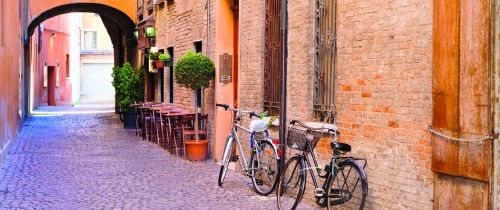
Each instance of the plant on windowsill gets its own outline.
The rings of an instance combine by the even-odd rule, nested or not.
[[[133,107],[130,106],[137,101],[143,101],[144,97],[144,74],[141,68],[136,68],[132,67],[129,63],[125,63],[122,67],[114,67],[112,74],[112,84],[115,89],[115,99],[119,109],[119,113],[123,115],[124,121],[124,128],[128,129],[132,129],[136,127],[135,120],[135,115]]]
[[[163,68],[168,61],[169,61],[170,57],[168,54],[161,53],[159,52],[154,52],[156,53],[151,53],[149,54],[149,58],[152,62],[152,65],[154,69],[159,69]]]
[[[199,89],[203,90],[209,86],[210,82],[215,76],[215,67],[213,61],[201,53],[197,53],[190,51],[180,58],[175,65],[175,70],[174,74],[176,82],[182,87],[189,88],[194,92]],[[189,160],[204,160],[207,158],[208,150],[208,142],[206,139],[200,140],[198,133],[199,130],[198,109],[196,105],[198,101],[195,101],[195,121],[194,125],[195,133],[195,140],[186,141],[186,155]],[[198,100],[196,96],[194,100]]]

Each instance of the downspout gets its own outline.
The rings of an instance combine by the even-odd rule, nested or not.
[[[281,70],[281,86],[280,105],[279,128],[280,126],[279,135],[279,141],[281,150],[280,159],[281,160],[279,165],[280,175],[283,171],[286,151],[285,141],[286,135],[287,122],[286,118],[287,96],[287,37],[288,33],[287,28],[288,21],[287,0],[281,0],[281,25],[280,23],[281,28],[280,32],[281,32],[282,63]]]

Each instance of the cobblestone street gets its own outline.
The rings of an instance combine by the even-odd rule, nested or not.
[[[259,196],[254,192],[249,178],[232,172],[228,173],[224,188],[218,187],[217,182],[219,166],[211,160],[204,162],[190,162],[182,158],[178,158],[164,150],[135,136],[136,132],[124,129],[114,113],[52,115],[46,113],[29,118],[19,136],[12,144],[0,171],[0,209],[7,209],[276,209],[275,195],[267,197]]]

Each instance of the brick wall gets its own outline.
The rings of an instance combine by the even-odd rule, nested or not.
[[[343,135],[342,140],[353,144],[353,155],[368,158],[368,166],[367,171],[370,189],[367,207],[371,209],[432,209],[433,187],[432,182],[433,174],[430,169],[431,157],[431,146],[430,137],[426,130],[432,119],[431,89],[432,85],[432,0],[392,1],[349,1],[339,1],[338,10],[338,71],[344,78],[339,81],[339,95],[346,95],[351,99],[345,109],[340,111],[339,120]]]
[[[353,155],[368,158],[367,171],[370,186],[367,209],[431,209],[433,194],[433,174],[430,169],[431,153],[430,138],[426,130],[432,119],[431,95],[432,81],[432,0],[361,1],[343,0],[338,2],[338,71],[343,77],[338,82],[338,96],[350,98],[340,110],[338,119],[342,135],[341,141],[347,142],[353,145]],[[307,1],[289,1],[288,119],[312,120],[312,97],[314,41],[314,22],[315,0]],[[240,43],[239,102],[242,109],[262,111],[263,107],[264,31],[264,1],[259,0],[240,1]],[[178,2],[167,4],[164,9],[159,9],[156,18],[158,33],[157,44],[161,49],[174,45],[176,58],[192,48],[193,33],[197,33],[194,25],[203,25],[204,50],[206,50],[206,19],[205,1],[195,0],[189,2],[190,6],[177,6]],[[191,107],[191,93],[176,86],[175,103]],[[316,151],[323,164],[330,156],[331,152],[323,144]],[[215,22],[211,24],[211,57],[213,58],[215,26]],[[213,88],[206,90],[206,102],[213,104]],[[246,151],[248,136],[243,135],[242,145]],[[273,135],[277,136],[277,130],[273,127]],[[208,106],[211,114],[214,107]],[[248,124],[249,119],[244,119],[244,124]],[[214,0],[210,9],[214,11]],[[212,21],[216,15],[211,13]]]
[[[206,56],[209,53],[211,59],[214,60],[214,42],[211,42],[209,47],[207,44],[207,36],[208,32],[206,4],[206,0],[193,0],[189,1],[175,1],[171,3],[166,3],[161,6],[155,6],[155,22],[157,31],[156,42],[157,48],[166,50],[169,47],[174,47],[174,65],[181,56],[190,50],[194,50],[193,42],[202,40],[203,44],[203,52]],[[194,98],[191,90],[181,87],[176,82],[174,85],[174,103],[182,107],[189,109],[193,109]],[[205,113],[209,114],[209,131],[208,138],[210,141],[213,133],[213,127],[212,123],[214,118],[213,112],[214,106],[208,106],[208,104],[214,104],[214,88],[212,84],[211,86],[205,89],[204,94]],[[215,38],[215,14],[211,14],[212,21],[210,31],[211,40]],[[168,93],[169,90],[167,74],[164,74],[164,82],[165,80],[164,92]],[[211,3],[210,11],[214,11],[214,3]],[[213,144],[209,141],[209,147],[213,150]],[[210,48],[210,52],[208,52],[208,48]]]
[[[396,1],[385,2],[375,1],[338,1],[338,72],[343,78],[338,81],[340,90],[336,93],[339,97],[350,98],[340,110],[339,117],[342,140],[353,145],[353,155],[368,158],[369,195],[367,209],[432,209],[433,187],[432,182],[433,174],[430,169],[431,153],[430,139],[426,130],[432,119],[431,95],[432,81],[431,57],[432,51],[432,0]],[[312,94],[314,46],[313,40],[314,26],[314,1],[289,2],[288,119],[312,120]],[[241,1],[241,31],[253,31],[241,34],[241,56],[240,99],[242,108],[249,109],[262,110],[263,70],[264,42],[263,1]],[[322,164],[330,157],[331,152],[326,148],[317,148]]]

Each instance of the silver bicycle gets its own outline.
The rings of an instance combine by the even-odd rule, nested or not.
[[[275,189],[278,178],[279,157],[277,148],[273,143],[273,138],[269,137],[266,123],[263,127],[262,121],[255,120],[250,123],[250,128],[246,128],[241,125],[241,118],[248,114],[250,118],[261,117],[266,113],[259,115],[252,111],[244,111],[230,106],[226,104],[215,104],[219,107],[235,112],[234,122],[230,133],[227,139],[224,151],[222,158],[222,162],[218,179],[219,186],[222,186],[229,166],[229,162],[239,162],[241,167],[252,180],[255,191],[260,195],[269,195]],[[238,130],[242,130],[250,134],[249,144],[251,151],[249,162],[248,163],[244,153],[238,135],[237,136]],[[234,154],[234,147],[236,143],[238,153]]]

